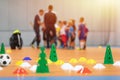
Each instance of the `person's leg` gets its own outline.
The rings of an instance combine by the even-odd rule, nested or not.
[[[34,28],[35,36],[32,41],[30,45],[33,49],[34,48],[34,44],[37,39],[36,34],[36,30]]]
[[[49,37],[50,42],[50,46],[51,48],[52,44],[55,44],[56,47],[56,41],[54,36],[50,35],[50,39]]]
[[[37,48],[39,48],[40,40],[40,35],[39,30],[36,34],[37,40]]]
[[[50,46],[54,43],[56,46],[56,37],[55,28],[51,28],[50,33],[50,39],[49,37],[50,41]]]
[[[81,49],[81,42],[80,44],[81,41],[79,39],[79,49]]]
[[[44,40],[44,47],[47,47],[47,42],[48,41]]]
[[[70,44],[70,49],[74,49],[74,41],[71,37]]]
[[[71,49],[74,49],[75,48],[74,44],[74,41],[72,41],[71,44]]]
[[[64,46],[64,44],[62,40],[60,42],[60,48],[63,48]]]
[[[84,49],[83,47],[84,51],[86,49],[86,45],[87,37],[85,39]]]
[[[35,36],[30,45],[33,45],[34,44],[36,40],[36,36]]]
[[[65,34],[65,37],[64,48],[67,48],[67,36]]]
[[[47,30],[46,34],[47,38],[46,36],[47,45],[47,48],[51,47],[49,45],[49,43],[50,39],[49,41],[50,37],[50,32],[51,31]]]
[[[44,46],[47,47],[47,43],[46,39],[47,39],[46,31],[43,31],[43,36]]]
[[[80,49],[84,49],[85,41],[84,40],[80,40]]]
[[[62,46],[63,48],[66,47],[66,35],[62,35]]]
[[[79,37],[79,49],[81,49],[81,41],[82,41],[81,37]]]
[[[56,48],[58,44],[57,41],[57,35],[54,40],[56,46]]]
[[[59,48],[61,48],[62,43],[61,36],[59,36],[58,38],[60,45],[59,43]]]
[[[52,37],[53,35],[53,40],[52,45],[54,42],[57,47],[57,39],[56,30],[54,26],[52,30],[53,34]]]
[[[73,50],[75,47],[75,36],[76,35],[72,36],[71,46]]]
[[[85,51],[86,47],[86,40],[84,43],[84,48],[83,48]]]
[[[73,49],[73,40],[71,43],[71,49]]]
[[[55,45],[55,40],[52,38],[50,41],[50,48],[54,42]]]
[[[71,49],[71,37],[69,37],[68,42],[68,49]]]
[[[67,35],[66,38],[66,47],[70,47],[68,46],[69,40],[68,36]]]

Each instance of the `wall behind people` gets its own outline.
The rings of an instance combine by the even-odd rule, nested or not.
[[[76,20],[76,27],[78,24],[79,19],[82,15],[85,19],[85,21],[89,29],[88,40],[88,45],[104,45],[108,43],[109,43],[112,45],[120,45],[120,40],[119,36],[120,32],[120,27],[119,29],[120,23],[119,24],[120,19],[120,15],[119,17],[120,12],[119,7],[120,1],[118,0],[77,0],[0,0],[0,43],[4,41],[6,45],[9,45],[9,38],[12,33],[13,30],[16,29],[20,29],[22,33],[24,44],[25,45],[29,45],[30,43],[29,41],[33,39],[34,34],[31,27],[30,22],[33,22],[34,17],[38,12],[39,9],[43,9],[47,11],[47,7],[50,3],[51,4],[54,6],[54,10],[58,17],[58,20],[68,20],[72,18]],[[78,43],[78,41],[76,38],[76,43]],[[1,35],[2,34],[4,35]]]

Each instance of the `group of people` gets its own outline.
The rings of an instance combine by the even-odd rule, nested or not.
[[[50,48],[53,43],[57,45],[55,46],[59,45],[60,48],[64,48],[73,49],[75,48],[75,43],[76,33],[77,31],[78,32],[78,36],[80,43],[79,41],[80,45],[79,43],[80,47],[80,49],[86,49],[86,43],[88,30],[84,22],[84,17],[81,17],[79,21],[80,22],[78,28],[78,29],[76,32],[76,28],[75,21],[74,19],[70,19],[67,23],[67,21],[58,21],[58,24],[56,24],[57,20],[57,16],[56,15],[54,11],[53,13],[53,6],[51,5],[48,6],[48,10],[44,15],[44,10],[40,9],[42,10],[39,10],[39,14],[36,15],[34,19],[34,23],[33,28],[35,33],[35,37],[30,45],[33,47],[35,42],[37,43],[37,48],[39,48],[39,45],[41,40],[40,31],[40,27],[42,27],[43,34],[43,38],[44,44],[46,47],[46,48]]]
[[[31,45],[32,47],[34,43],[37,42],[37,48],[39,48],[40,40],[41,42],[40,31],[40,25],[42,28],[43,34],[43,38],[45,42],[46,40],[47,48],[50,48],[50,45],[55,42],[56,31],[55,26],[54,26],[57,20],[56,14],[53,12],[53,7],[54,6],[50,5],[48,7],[48,13],[47,11],[44,15],[44,10],[40,9],[42,10],[39,10],[39,14],[36,15],[34,19],[34,23],[33,28],[35,33],[35,37],[32,42]]]

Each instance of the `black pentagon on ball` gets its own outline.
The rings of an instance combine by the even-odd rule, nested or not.
[[[4,58],[2,57],[4,56],[0,56],[0,59]]]
[[[10,59],[9,55],[8,57],[7,55],[7,59]]]
[[[6,64],[8,63],[5,61],[3,61],[4,66]]]

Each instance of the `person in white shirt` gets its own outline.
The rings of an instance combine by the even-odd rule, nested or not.
[[[60,48],[63,48],[67,46],[67,41],[66,30],[66,26],[67,22],[65,20],[64,22],[63,20],[62,25],[60,29],[60,33],[59,37],[60,43],[61,43]]]

